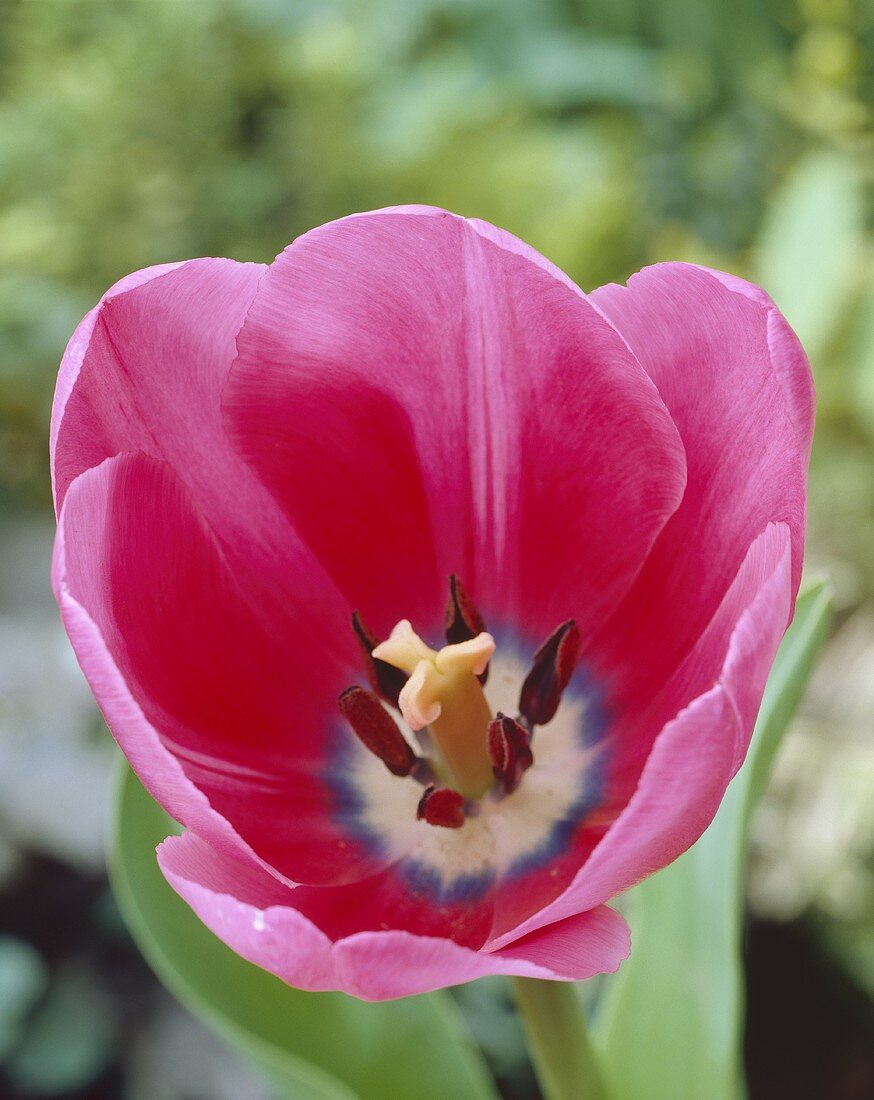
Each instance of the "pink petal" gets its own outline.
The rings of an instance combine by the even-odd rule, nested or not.
[[[191,832],[182,836],[168,838],[157,848],[159,865],[170,885],[189,905],[208,928],[240,956],[302,989],[320,991],[338,988],[331,942],[314,924],[291,906],[294,890],[284,888],[266,875],[254,872],[251,866],[221,857]]]
[[[64,535],[62,530],[55,544],[53,580],[63,622],[87,679],[108,723],[126,756],[149,791],[175,819],[184,822],[223,852],[252,855],[249,849],[227,821],[212,809],[207,799],[188,778],[180,763],[164,746],[155,728],[149,723],[117,668],[93,619],[71,594],[67,582]]]
[[[489,975],[505,974],[552,980],[575,981],[588,979],[596,974],[615,971],[630,952],[630,935],[626,923],[618,913],[606,907],[599,907],[517,941],[502,951],[476,952],[445,939],[429,938],[398,931],[360,933],[336,943],[334,952],[344,989],[361,999],[376,1001],[427,992]]]
[[[791,531],[793,594],[800,579],[804,532],[807,452],[812,424],[812,392],[809,367],[802,351],[762,292],[736,280],[684,264],[660,264],[631,277],[627,287],[605,286],[590,296],[628,342],[657,387],[680,432],[687,454],[688,482],[682,504],[661,533],[633,588],[596,644],[599,666],[612,681],[614,697],[635,707],[661,687],[697,641],[730,584],[751,543],[769,522],[785,522]]]
[[[517,871],[504,880],[468,884],[456,882],[442,894],[435,875],[408,862],[396,862],[372,876],[341,886],[300,887],[294,905],[335,941],[364,931],[402,931],[424,938],[450,938],[458,945],[476,950],[514,928],[533,913],[551,903],[570,883],[605,831],[594,827],[584,819],[565,843],[562,851],[529,871]],[[412,838],[415,826],[407,825]]]
[[[679,676],[696,687],[712,660],[707,650],[714,645],[719,650],[726,623],[735,622],[721,672],[715,682],[663,728],[647,760],[632,798],[568,889],[555,902],[494,942],[505,947],[517,936],[607,901],[673,860],[694,843],[713,818],[728,784],[743,760],[770,667],[788,621],[792,604],[790,539],[786,525],[771,525],[753,545],[713,624]]]
[[[508,933],[517,934],[516,929],[532,915],[546,908],[569,887],[604,835],[607,826],[602,822],[603,814],[597,811],[582,816],[561,840],[561,846],[552,857],[527,870],[518,871],[497,883],[492,901],[493,918],[485,946],[507,942]]]
[[[483,954],[447,940],[399,931],[357,933],[332,943],[307,916],[292,907],[301,891],[287,890],[256,868],[219,855],[192,834],[166,839],[158,850],[159,863],[170,885],[187,901],[205,924],[237,953],[298,988],[314,990],[340,989],[367,1000],[381,1000],[429,991],[490,974],[513,974],[559,980],[582,980],[598,973],[615,970],[629,952],[628,926],[616,912],[602,907],[527,937],[506,950]]]
[[[757,302],[766,312],[768,345],[774,371],[783,390],[788,412],[796,431],[801,452],[807,461],[810,457],[815,415],[815,393],[812,376],[807,358],[798,338],[769,295],[759,287],[731,274],[702,267],[700,269],[717,280],[730,290]]]
[[[680,853],[703,831],[744,754],[771,660],[786,624],[800,569],[812,405],[809,369],[795,337],[764,292],[727,275],[665,264],[587,299],[569,279],[527,246],[493,227],[428,208],[400,208],[333,222],[294,242],[269,270],[211,259],[138,273],[114,287],[75,332],[61,368],[52,431],[54,485],[61,510],[54,582],[74,646],[117,738],[156,798],[213,847],[191,839],[170,847],[187,861],[173,884],[234,948],[304,988],[342,988],[376,1000],[497,971],[580,978],[619,963],[622,920],[598,905]],[[380,634],[407,616],[428,633],[439,621],[449,572],[461,574],[489,622],[539,641],[560,621],[575,616],[612,706],[610,796],[602,826],[584,822],[561,858],[473,904],[433,905],[335,823],[337,791],[326,779],[337,737],[336,695],[362,671],[347,619],[351,602]],[[320,884],[290,893],[277,879]],[[496,952],[478,952],[490,928]]]
[[[199,792],[195,801],[225,818],[266,863],[291,880],[332,882],[372,874],[379,865],[334,823],[333,794],[325,779],[341,721],[335,700],[356,672],[358,653],[349,628],[324,630],[331,605],[297,562],[296,602],[264,611],[252,602],[257,591],[248,562],[223,550],[178,477],[165,462],[137,454],[118,456],[79,476],[70,488],[60,518],[55,578],[59,599],[89,624],[87,629],[70,629],[75,649],[116,738],[151,792],[176,818],[202,832],[178,796],[179,777],[169,755]],[[118,706],[121,677],[131,698]]]
[[[513,622],[536,639],[572,614],[589,637],[630,584],[656,534],[679,501],[685,477],[682,447],[656,392],[620,338],[576,289],[512,237],[439,211],[418,209],[359,215],[314,230],[295,242],[275,261],[259,289],[238,341],[240,352],[225,393],[227,425],[233,439],[347,598],[380,633],[407,616],[427,631],[439,623],[450,571],[459,573],[489,620]]]
[[[236,351],[236,337],[264,270],[263,266],[218,259],[203,259],[139,273],[116,285],[77,330],[65,356],[56,396],[53,466],[59,508],[70,483],[84,471],[119,453],[139,452],[168,463],[188,489],[226,553],[248,563],[253,587],[248,598],[262,601],[270,618],[278,605],[294,601],[301,585],[301,564],[306,557],[305,584],[320,591],[326,630],[336,623],[348,634],[348,609],[313,558],[303,548],[274,502],[228,444],[221,417],[221,393]]]
[[[122,451],[139,450],[164,459],[189,473],[193,466],[205,481],[216,450],[223,448],[219,408],[219,393],[235,353],[235,338],[254,294],[263,266],[220,259],[204,259],[146,269],[119,281],[84,319],[71,339],[61,365],[52,418],[52,462],[59,510],[69,484],[79,473]]]
[[[63,493],[56,484],[56,455],[58,435],[70,395],[78,379],[82,366],[103,302],[178,268],[181,263],[170,263],[143,269],[126,276],[113,285],[103,296],[98,306],[89,311],[77,327],[69,341],[61,361],[53,402],[50,431],[50,457],[52,484],[57,513],[60,509]]]
[[[295,905],[334,940],[340,940],[358,933],[370,931],[401,931],[425,938],[450,938],[460,946],[478,951],[489,937],[494,903],[492,891],[458,897],[441,897],[432,881],[419,882],[411,870],[392,865],[373,876],[343,886],[303,888],[297,891]],[[416,827],[411,822],[410,833]]]

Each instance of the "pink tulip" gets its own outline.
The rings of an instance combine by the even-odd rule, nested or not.
[[[661,264],[588,295],[528,245],[488,224],[414,206],[349,217],[305,233],[268,266],[208,258],[148,269],[119,281],[78,326],[61,364],[52,424],[52,463],[59,518],[53,579],[67,632],[112,732],[148,790],[186,830],[157,849],[164,876],[207,925],[239,954],[304,990],[342,989],[367,1000],[403,996],[495,973],[572,980],[615,969],[630,949],[626,922],[605,903],[676,858],[702,834],[744,757],[771,662],[792,613],[801,567],[813,393],[807,359],[788,325],[763,291],[730,275],[679,263]]]

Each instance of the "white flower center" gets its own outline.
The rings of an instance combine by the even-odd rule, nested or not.
[[[429,883],[446,899],[476,892],[497,880],[548,861],[563,850],[569,835],[599,799],[602,748],[600,720],[592,700],[572,683],[568,687],[553,719],[534,733],[534,762],[517,789],[507,796],[494,789],[478,803],[478,812],[467,817],[462,828],[436,828],[415,818],[422,787],[413,780],[399,780],[388,772],[382,762],[351,736],[342,760],[343,780],[355,793],[354,808],[346,812],[346,824],[363,839],[374,844],[416,884]],[[500,651],[491,659],[489,679],[484,694],[489,713],[514,713],[528,665],[513,653]],[[418,738],[408,723],[402,721],[399,727],[411,745],[419,749]]]

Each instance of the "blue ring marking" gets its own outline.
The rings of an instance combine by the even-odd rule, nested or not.
[[[337,724],[333,746],[329,752],[327,783],[334,795],[334,809],[338,821],[375,858],[387,857],[388,848],[384,838],[362,825],[363,800],[355,782],[355,772],[350,751],[353,736],[343,724]],[[587,815],[600,804],[606,775],[607,752],[603,749],[593,757],[592,766],[586,770],[583,789],[569,811],[554,823],[546,840],[533,851],[519,857],[501,877],[503,883],[536,870],[556,858],[567,849],[572,835]],[[476,874],[463,874],[445,883],[436,869],[419,860],[402,858],[396,865],[413,892],[431,897],[438,904],[475,902],[497,883],[497,873],[493,868]],[[584,666],[578,666],[564,695],[582,696],[584,720],[579,731],[580,748],[589,750],[605,741],[610,719],[602,690]],[[526,653],[533,653],[536,646],[521,646],[511,632],[501,631],[496,640],[501,651],[510,654],[524,664]],[[534,752],[538,736],[549,736],[547,726],[535,730]]]

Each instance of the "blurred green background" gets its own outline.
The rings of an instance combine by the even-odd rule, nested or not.
[[[131,947],[106,891],[101,850],[112,751],[58,628],[46,585],[51,532],[46,436],[55,368],[74,325],[108,285],[135,268],[201,254],[268,261],[298,232],[351,211],[405,202],[433,203],[493,221],[523,237],[589,288],[661,259],[689,259],[715,265],[763,283],[800,333],[813,363],[819,394],[818,430],[811,476],[809,570],[829,572],[837,591],[838,624],[757,818],[750,872],[748,1065],[751,1097],[874,1095],[874,272],[871,220],[874,173],[874,5],[857,0],[346,0],[0,0],[0,1095],[219,1099],[269,1096],[257,1079],[160,992]],[[509,1096],[535,1095],[501,990],[465,993]]]

